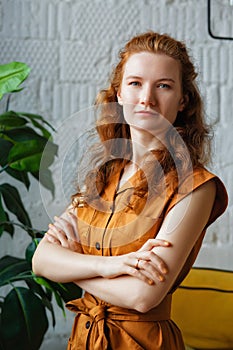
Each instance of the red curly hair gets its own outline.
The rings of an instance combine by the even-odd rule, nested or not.
[[[185,108],[178,112],[176,120],[173,126],[176,130],[176,134],[167,132],[167,143],[168,147],[164,147],[159,150],[153,152],[163,172],[159,171],[151,166],[151,179],[155,184],[155,192],[160,179],[166,175],[166,182],[173,187],[177,182],[177,167],[179,167],[179,172],[186,174],[191,168],[205,165],[208,161],[210,157],[210,144],[209,129],[204,120],[203,106],[201,97],[195,81],[197,74],[188,54],[185,44],[172,38],[171,36],[150,31],[133,37],[119,53],[119,61],[112,73],[110,80],[110,84],[108,88],[100,91],[96,98],[95,104],[99,112],[100,117],[97,121],[96,127],[101,140],[103,144],[104,151],[101,155],[102,159],[102,165],[98,167],[94,167],[89,173],[86,178],[86,193],[87,197],[92,197],[94,192],[101,196],[102,191],[111,179],[111,176],[124,167],[131,158],[132,154],[130,130],[129,125],[125,122],[122,107],[117,102],[117,93],[121,86],[125,65],[130,56],[136,53],[143,52],[157,53],[164,54],[180,62],[182,82],[182,92],[185,99]],[[148,188],[148,177],[141,181],[141,184],[136,191],[144,195]],[[183,143],[178,139],[182,137]],[[96,158],[96,154],[92,159]]]

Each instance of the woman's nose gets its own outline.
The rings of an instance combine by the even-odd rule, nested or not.
[[[156,104],[156,98],[154,94],[152,89],[151,88],[147,88],[143,90],[141,94],[141,99],[140,103],[145,106],[155,106]]]

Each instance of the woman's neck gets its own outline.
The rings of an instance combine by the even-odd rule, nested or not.
[[[149,133],[145,131],[133,129],[131,130],[132,152],[132,156],[131,160],[125,167],[120,180],[119,187],[123,186],[139,169],[146,170],[146,163],[151,161],[155,161],[155,154],[149,151],[161,149],[164,143],[160,139],[155,137]]]
[[[150,151],[155,150],[161,149],[163,147],[164,143],[160,138],[157,138],[153,135],[145,131],[132,129],[134,130],[131,130],[132,150],[132,166],[134,167],[135,171],[142,166],[145,159],[145,156],[151,154],[152,157],[154,157]]]

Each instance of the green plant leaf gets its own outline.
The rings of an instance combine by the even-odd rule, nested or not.
[[[35,127],[40,129],[42,132],[43,136],[47,138],[48,140],[51,136],[52,135],[48,132],[49,131],[42,126],[38,121],[38,120],[42,122],[44,124],[48,126],[52,129],[51,130],[55,131],[55,130],[52,125],[41,116],[40,115],[23,112],[19,112],[21,113],[17,113],[21,116],[27,117]]]
[[[42,155],[40,167],[40,172],[46,170],[54,161],[55,156],[57,156],[58,148],[58,146],[52,142],[51,141],[47,141],[47,142]],[[48,177],[48,172],[47,175]]]
[[[53,163],[55,155],[57,154],[57,146],[47,140],[47,144],[44,140],[29,140],[31,141],[26,141],[15,144],[11,149],[9,153],[8,160],[10,167],[19,170],[23,170],[33,172],[39,171],[40,168],[47,168]],[[43,155],[43,159],[41,163],[41,161]]]
[[[4,220],[8,223],[5,223],[1,226],[3,226],[3,232],[5,232],[9,233],[12,238],[14,234],[14,228],[13,224],[9,223],[9,216],[7,212],[5,212],[6,218],[6,220]]]
[[[0,130],[5,128],[12,127],[17,127],[25,125],[27,122],[27,120],[26,119],[21,117],[16,113],[13,111],[9,111],[0,115]]]
[[[48,130],[35,120],[33,119],[31,119],[31,121],[34,127],[39,128],[37,129],[41,130],[42,134],[47,140],[51,138],[51,134]]]
[[[6,206],[9,211],[16,215],[16,216],[21,223],[29,227],[31,227],[31,222],[26,210],[22,202],[21,198],[17,189],[11,185],[9,184],[5,183],[0,185],[0,193],[1,193],[4,200]]]
[[[50,283],[53,288],[54,289],[58,291],[65,303],[66,302],[67,302],[74,299],[80,298],[82,295],[82,289],[75,284],[73,283],[57,283],[50,281]]]
[[[46,315],[45,308],[42,304],[40,298],[35,295],[31,290],[23,287],[14,287],[6,297],[2,307],[1,320],[1,335],[3,339],[4,350],[10,350],[14,349],[21,350],[38,350],[42,342],[44,335],[48,328],[48,320]]]
[[[22,259],[10,256],[5,256],[0,259],[0,286],[2,286],[8,284],[10,280],[14,279],[14,281],[17,281],[17,275],[20,281],[21,279],[20,273],[21,274],[26,272],[30,272],[31,268],[31,266],[29,262],[24,259]]]
[[[2,337],[1,332],[1,327],[2,329],[1,324],[1,316],[0,318],[0,350],[4,350],[4,346]],[[3,303],[1,301],[0,304],[0,310],[1,308]]]
[[[45,143],[37,140],[31,140],[29,141],[25,141],[18,143],[15,144],[11,149],[9,153],[8,160],[9,163],[12,168],[22,171],[32,171],[30,172],[38,171],[40,167],[40,164],[42,155],[45,145]]]
[[[7,219],[7,217],[2,205],[2,197],[0,192],[0,236],[0,238],[4,230],[4,225],[1,224],[2,223],[6,221]]]
[[[7,164],[7,161],[10,150],[12,148],[13,144],[10,142],[2,138],[0,138],[0,165],[3,166]]]
[[[32,260],[32,258],[37,247],[41,239],[39,238],[34,238],[27,247],[25,253],[25,257],[27,261],[31,264]]]
[[[19,114],[27,117],[31,119],[37,119],[41,121],[51,128],[54,132],[55,131],[54,127],[44,118],[41,115],[29,113],[24,112],[20,112]]]
[[[28,190],[30,186],[30,182],[29,177],[26,171],[19,171],[15,169],[9,167],[4,170],[11,176],[24,184],[27,189]]]
[[[39,276],[34,275],[34,281],[40,285],[45,287],[53,292],[53,288],[50,284],[48,280],[42,277],[37,277]]]
[[[7,165],[9,153],[12,147],[13,147],[13,143],[4,139],[0,138],[0,164],[3,168],[6,164]],[[11,176],[21,182],[25,185],[27,189],[29,189],[30,183],[29,178],[27,172],[23,171],[19,171],[11,168],[8,166],[9,167],[5,167],[4,171],[6,172]]]
[[[44,167],[42,168],[41,168],[39,172],[35,172],[31,173],[41,184],[42,185],[47,189],[51,191],[53,197],[54,197],[55,191],[55,186],[52,177],[52,171],[51,173],[50,169],[47,169]]]
[[[2,134],[5,135],[10,139],[16,142],[21,142],[25,141],[36,140],[40,141],[45,145],[47,141],[47,139],[37,133],[36,132],[36,131],[31,128],[27,126],[22,126],[20,127],[2,131]]]
[[[43,304],[51,313],[52,319],[52,323],[53,327],[54,327],[56,323],[54,310],[53,305],[51,301],[51,292],[49,293],[45,292],[43,288],[37,283],[32,279],[25,279],[25,281],[28,286],[34,293],[39,295]]]
[[[0,65],[0,99],[1,99],[3,95],[7,93],[16,91],[19,89],[19,85],[27,78],[30,72],[30,68],[24,63],[20,62],[11,62],[11,63]]]
[[[61,309],[63,313],[63,314],[65,318],[65,312],[63,302],[61,297],[57,291],[57,286],[56,282],[55,284],[53,282],[42,277],[39,277],[35,275],[34,279],[36,283],[40,284],[40,285],[45,287],[47,289],[51,291],[55,297],[57,304]],[[55,285],[55,289],[54,286],[54,284]]]
[[[57,304],[60,308],[62,311],[64,317],[66,317],[64,306],[64,305],[63,301],[61,297],[57,292],[55,289],[54,293],[55,299]]]

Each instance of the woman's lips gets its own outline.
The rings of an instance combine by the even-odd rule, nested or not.
[[[144,110],[140,110],[135,112],[137,113],[135,114],[138,114],[150,116],[157,116],[160,114],[154,111]]]

